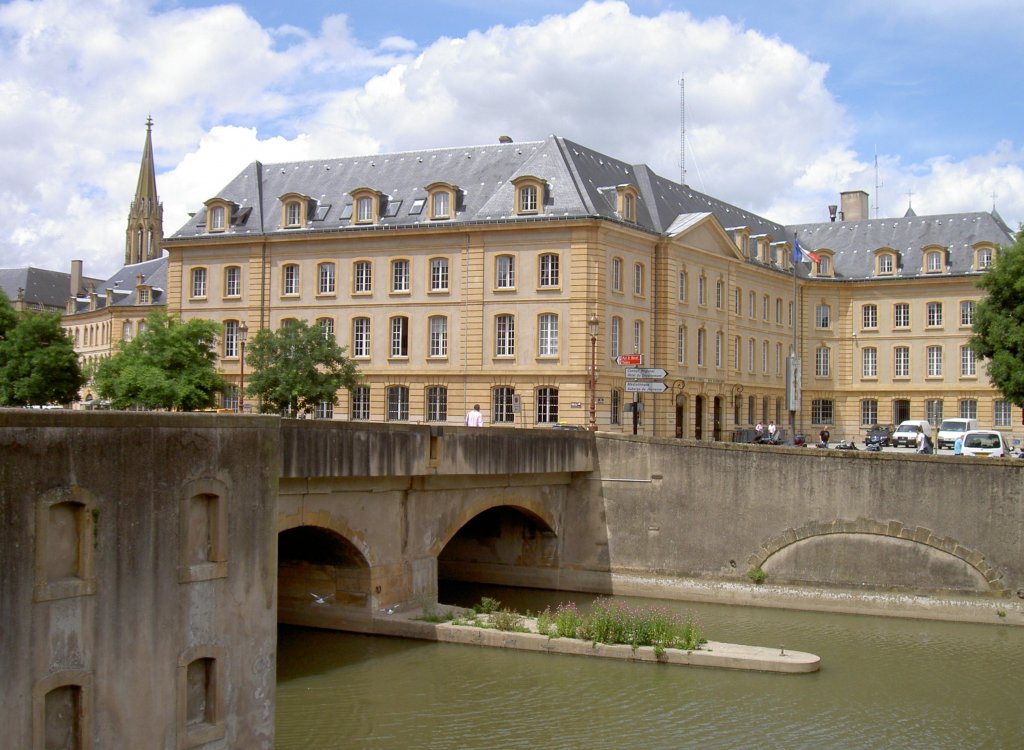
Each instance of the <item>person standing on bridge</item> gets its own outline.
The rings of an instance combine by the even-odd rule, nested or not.
[[[767,429],[769,442],[774,444],[776,441],[778,428],[774,421],[775,420],[770,420]]]
[[[471,427],[483,427],[483,416],[479,404],[475,404],[471,410],[467,414],[465,418],[465,425]]]

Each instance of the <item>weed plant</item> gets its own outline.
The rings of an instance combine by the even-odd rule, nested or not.
[[[577,638],[605,644],[625,644],[633,647],[652,646],[659,656],[666,647],[693,651],[706,641],[693,617],[686,618],[663,608],[640,608],[598,597],[586,615],[580,612],[574,603],[560,604],[553,613],[549,607],[537,617],[537,632],[553,637]]]

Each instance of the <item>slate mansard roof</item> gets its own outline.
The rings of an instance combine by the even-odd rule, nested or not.
[[[30,309],[63,311],[70,293],[70,281],[71,277],[69,273],[29,267],[0,269],[0,286],[13,303],[17,298],[19,289],[23,291],[24,300]],[[83,292],[89,283],[100,283],[99,279],[82,277],[79,292]]]
[[[164,256],[160,258],[121,267],[110,279],[94,284],[97,295],[97,309],[106,308],[106,289],[113,289],[113,298],[112,307],[152,307],[166,304],[167,271],[168,257]],[[150,301],[146,303],[139,304],[136,292],[140,273],[142,277],[142,284],[151,287]],[[89,312],[90,299],[87,293],[76,297],[74,313]]]
[[[399,228],[506,222],[522,223],[571,218],[596,218],[625,223],[617,211],[617,187],[630,183],[639,191],[635,226],[656,235],[674,235],[700,216],[713,214],[724,229],[747,228],[751,236],[766,235],[774,242],[791,242],[796,233],[805,249],[832,249],[836,281],[869,278],[874,271],[874,250],[888,246],[900,252],[901,275],[912,275],[920,269],[923,246],[947,246],[951,255],[950,273],[970,272],[973,262],[972,244],[982,241],[1009,245],[1012,234],[995,212],[797,225],[785,226],[655,174],[646,164],[632,165],[555,135],[541,141],[496,144],[273,164],[252,163],[214,197],[236,205],[232,220],[223,232],[206,232],[206,209],[202,206],[169,240],[180,240],[306,233],[378,231]],[[426,208],[411,213],[415,202],[428,197],[426,187],[440,181],[460,188],[453,219],[432,221]],[[356,224],[352,218],[352,190],[367,188],[379,191],[387,201],[376,224]],[[526,175],[542,180],[547,188],[537,214],[515,214],[515,180]],[[281,197],[290,194],[309,196],[312,204],[305,227],[281,228]]]

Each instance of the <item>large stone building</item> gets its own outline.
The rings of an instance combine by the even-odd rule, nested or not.
[[[787,227],[558,136],[541,141],[456,148],[267,165],[255,161],[205,204],[164,244],[169,252],[167,299],[171,313],[215,319],[223,326],[221,370],[236,383],[243,372],[241,333],[308,319],[347,347],[365,379],[335,407],[323,403],[316,416],[360,420],[458,422],[473,403],[482,404],[486,425],[535,426],[594,421],[601,430],[633,430],[655,435],[730,440],[736,431],[770,419],[808,433],[828,424],[835,437],[859,438],[865,424],[964,414],[1006,429],[1011,423],[1010,405],[998,396],[966,347],[977,291],[974,281],[1013,236],[996,212],[871,220],[864,192],[845,193],[833,222]],[[795,414],[788,413],[787,360],[795,345],[802,393]],[[647,381],[618,364],[628,354],[641,354],[643,367],[667,371],[662,381]],[[794,236],[811,255],[794,262]]]

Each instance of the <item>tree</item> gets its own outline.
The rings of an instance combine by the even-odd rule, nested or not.
[[[1018,406],[1024,407],[1024,230],[1018,231],[1015,245],[1001,249],[992,267],[979,279],[978,285],[988,293],[976,306],[973,330],[970,346],[981,359],[988,360],[987,369],[989,377],[1005,398]]]
[[[313,411],[320,402],[337,403],[337,390],[341,388],[351,389],[358,381],[357,365],[345,356],[345,348],[339,346],[333,337],[326,337],[319,326],[311,326],[304,321],[297,321],[274,331],[264,329],[259,331],[248,345],[246,358],[253,371],[246,390],[247,394],[261,400],[261,411],[295,414]]]
[[[227,386],[216,370],[216,356],[214,349],[219,325],[210,320],[194,319],[183,322],[158,310],[148,316],[144,329],[132,341],[120,343],[118,350],[113,356],[100,362],[93,373],[93,383],[100,398],[109,399],[114,408],[136,407],[190,411],[212,407],[216,401],[216,394]]]
[[[64,404],[78,400],[78,392],[85,380],[72,342],[63,330],[60,315],[56,313],[24,313],[19,317],[4,294],[0,300],[0,404],[10,406]]]

